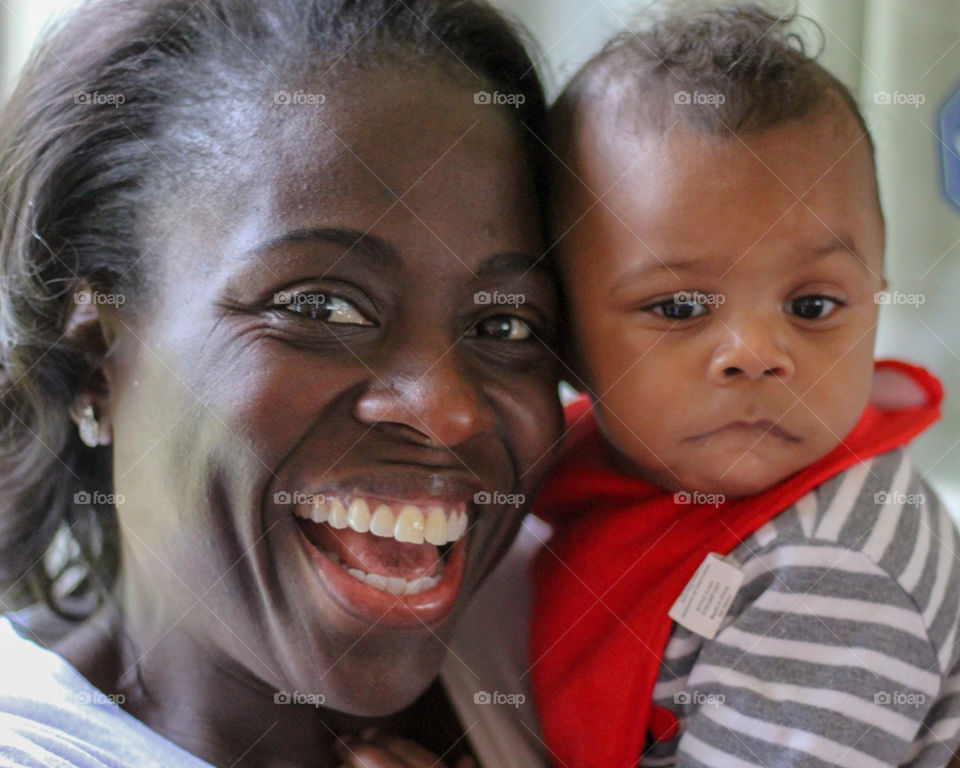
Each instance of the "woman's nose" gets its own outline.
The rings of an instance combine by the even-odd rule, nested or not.
[[[786,381],[794,375],[795,367],[792,358],[786,349],[781,335],[772,321],[759,317],[742,320],[732,325],[724,322],[723,337],[714,350],[709,369],[709,377],[714,384],[724,386],[744,380],[752,381],[768,378]]]
[[[368,425],[394,424],[407,428],[403,430],[406,434],[420,433],[413,438],[431,446],[451,448],[465,442],[476,435],[495,429],[495,415],[477,383],[468,380],[456,361],[456,349],[435,355],[432,363],[427,359],[418,371],[406,370],[402,372],[386,370],[373,375],[369,384],[355,402],[354,410],[356,418]]]

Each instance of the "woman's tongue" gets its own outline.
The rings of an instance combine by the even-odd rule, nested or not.
[[[383,537],[368,533],[360,533],[350,528],[334,529],[327,524],[308,523],[309,533],[308,538],[323,549],[334,552],[340,556],[342,562],[349,568],[357,568],[366,572],[388,577],[399,577],[410,581],[420,577],[432,575],[438,564],[440,555],[436,546],[429,543],[417,544],[400,542],[391,537]]]

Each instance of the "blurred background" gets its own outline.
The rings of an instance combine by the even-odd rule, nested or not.
[[[823,63],[857,95],[877,145],[882,199],[888,224],[886,261],[889,290],[905,302],[882,306],[877,354],[924,364],[941,378],[947,391],[944,419],[915,442],[912,454],[915,463],[946,498],[956,519],[960,520],[960,212],[944,195],[942,159],[946,152],[960,163],[960,117],[942,143],[940,139],[940,110],[960,86],[960,2],[952,0],[766,0],[773,11],[783,14],[796,5],[800,13],[816,21],[823,30]],[[569,76],[613,34],[623,28],[651,0],[494,0],[495,4],[516,16],[530,31],[539,49],[539,66],[552,99]],[[42,25],[74,3],[63,0],[0,0],[0,96],[7,97]],[[819,40],[804,34],[816,46]]]

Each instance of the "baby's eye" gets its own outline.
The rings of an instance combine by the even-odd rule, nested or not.
[[[698,294],[679,294],[668,300],[652,306],[648,310],[669,320],[677,321],[689,319],[707,314],[706,302],[699,300]]]
[[[498,315],[481,320],[470,328],[466,334],[467,336],[484,337],[502,341],[522,341],[530,339],[533,335],[530,326],[519,317],[506,315]]]
[[[298,294],[288,294],[279,302],[284,308],[305,318],[326,323],[369,326],[373,325],[351,302],[341,297],[320,293],[300,293]]]
[[[799,297],[790,301],[787,306],[789,312],[803,319],[821,319],[833,313],[838,307],[844,305],[840,301],[821,295],[811,295]]]

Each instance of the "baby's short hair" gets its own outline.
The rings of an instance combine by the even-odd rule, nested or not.
[[[743,135],[763,132],[790,120],[846,108],[863,133],[873,159],[874,146],[862,114],[849,89],[815,60],[819,53],[808,55],[803,40],[792,26],[798,19],[796,12],[778,16],[753,1],[716,6],[684,1],[656,7],[640,18],[640,25],[615,37],[577,72],[552,108],[552,128],[556,150],[563,156],[578,121],[589,110],[615,98],[617,120],[627,115],[643,127],[661,133],[677,120],[687,128],[709,135]],[[806,20],[819,32],[822,40],[822,30],[814,21]]]

